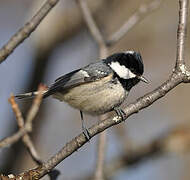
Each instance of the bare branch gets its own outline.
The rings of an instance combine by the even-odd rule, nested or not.
[[[179,68],[180,68],[180,65],[184,65],[185,63],[184,57],[185,43],[187,27],[187,21],[188,11],[188,7],[189,1],[187,0],[179,0],[179,4],[180,8],[179,13],[179,21],[177,33],[177,48],[176,63],[176,67]]]
[[[28,134],[25,134],[22,138],[23,141],[25,145],[29,151],[29,152],[31,155],[31,156],[34,160],[36,162],[39,164],[41,164],[42,163],[34,146]],[[21,112],[16,102],[15,101],[14,97],[12,94],[11,97],[10,96],[9,101],[16,116],[17,122],[20,129],[22,129],[24,126],[24,120]]]
[[[106,148],[107,142],[106,144],[107,136],[107,131],[102,131],[104,132],[100,133],[98,141],[97,152],[96,167],[94,175],[94,180],[103,180],[104,178],[104,164],[105,158]],[[105,119],[108,115],[106,114],[99,117],[100,122],[101,121]]]
[[[104,178],[104,167],[105,155],[106,147],[106,143],[107,135],[106,137],[107,132],[106,131],[102,131],[104,132],[100,133],[98,141],[97,156],[96,164],[96,168],[94,176],[94,180],[103,180]],[[107,57],[108,55],[108,46],[107,48],[106,44],[103,44],[99,46],[99,55],[100,59],[103,59]],[[107,115],[106,113],[105,115],[101,115],[99,118],[100,121],[104,120]]]
[[[96,169],[94,175],[94,180],[103,180],[104,178],[104,173],[103,175],[104,169],[104,163],[105,159],[106,145],[107,145],[106,140],[107,139],[106,135],[107,135],[106,131],[102,131],[104,132],[100,133],[98,141],[98,147],[96,163]]]
[[[90,11],[90,10],[87,5],[86,0],[77,0],[77,2],[81,10],[81,12],[83,15],[83,17],[86,22],[88,28],[91,33],[92,36],[99,46],[99,55],[100,59],[103,59],[107,57],[108,55],[108,48],[105,42],[104,38],[94,20]],[[95,174],[94,175],[94,180],[103,180],[104,178],[103,172],[104,170],[105,151],[106,149],[106,130],[99,135],[98,144],[98,149]],[[100,116],[99,119],[102,120],[103,116]]]
[[[87,0],[76,0],[77,4],[78,3],[84,18],[87,25],[92,35],[96,41],[100,46],[105,45],[105,41],[103,36],[102,35],[93,18],[91,14],[87,4],[86,1]]]
[[[29,135],[27,134],[25,134],[22,138],[23,143],[24,143],[28,150],[31,156],[35,162],[39,165],[43,162],[41,161],[39,156],[31,140]],[[10,96],[9,101],[16,116],[17,122],[20,129],[24,128],[24,120],[21,112],[16,102],[15,101],[14,97],[12,94],[11,97]]]
[[[59,0],[47,0],[45,3],[31,20],[25,24],[23,28],[22,28],[14,35],[11,38],[0,50],[0,63],[1,63],[13,52],[16,47],[20,44],[28,37],[29,37],[32,32],[37,28],[40,23],[46,16],[53,7],[57,4]]]
[[[29,132],[29,129],[28,129],[25,127],[21,129],[13,135],[3,139],[0,141],[0,148],[8,146],[17,142],[22,136],[28,132]]]
[[[110,46],[114,44],[119,41],[119,40],[123,38],[124,35],[132,29],[135,25],[141,21],[148,15],[152,12],[159,8],[162,1],[163,0],[154,0],[149,3],[145,4],[142,4],[139,8],[119,29],[108,38],[107,43]]]
[[[25,126],[24,125],[24,120],[21,112],[19,108],[17,103],[15,101],[14,96],[12,93],[11,96],[8,100],[11,105],[12,108],[15,114],[18,126],[21,127]]]
[[[19,131],[15,133],[15,134],[4,139],[0,141],[0,148],[10,145],[16,142],[27,133],[32,131],[32,122],[37,113],[42,99],[43,93],[42,93],[46,88],[45,86],[41,85],[39,87],[39,92],[35,99],[29,112],[26,119],[26,123],[24,124],[24,119],[23,121],[22,115],[17,105],[13,102],[13,98],[10,98],[9,100],[13,105],[12,107],[14,112],[15,112],[19,126],[22,126],[23,124],[25,125],[23,127],[19,129]]]
[[[27,115],[26,120],[26,124],[31,125],[32,125],[32,120],[33,122],[34,118],[39,110],[40,105],[42,100],[43,95],[43,91],[47,89],[47,87],[41,84],[40,84],[38,89],[38,93],[39,92],[34,100],[32,105]],[[32,128],[32,127],[33,126],[29,127]]]

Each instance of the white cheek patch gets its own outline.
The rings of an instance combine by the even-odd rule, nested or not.
[[[120,65],[119,62],[112,62],[112,63],[108,65],[116,72],[119,77],[124,79],[128,79],[136,77],[137,76],[133,73],[127,68],[123,65]]]

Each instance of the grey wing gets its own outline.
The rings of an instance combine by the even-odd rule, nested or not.
[[[97,62],[89,65],[85,67],[71,72],[67,74],[62,76],[55,80],[55,82],[44,95],[44,98],[53,94],[57,92],[63,92],[63,91],[77,86],[81,84],[92,82],[107,76],[111,74],[109,73],[113,73],[113,71],[107,66],[101,62]]]

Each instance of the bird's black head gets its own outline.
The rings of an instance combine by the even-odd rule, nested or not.
[[[139,53],[132,51],[125,51],[127,52],[117,53],[116,53],[106,58],[104,62],[110,66],[111,68],[115,73],[119,79],[120,81],[127,90],[129,90],[141,80],[145,82],[147,82],[147,81],[142,75],[144,71],[144,67],[141,55]]]

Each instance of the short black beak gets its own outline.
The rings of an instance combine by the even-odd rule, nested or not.
[[[144,82],[148,84],[150,82],[143,76],[138,76],[139,79]]]

